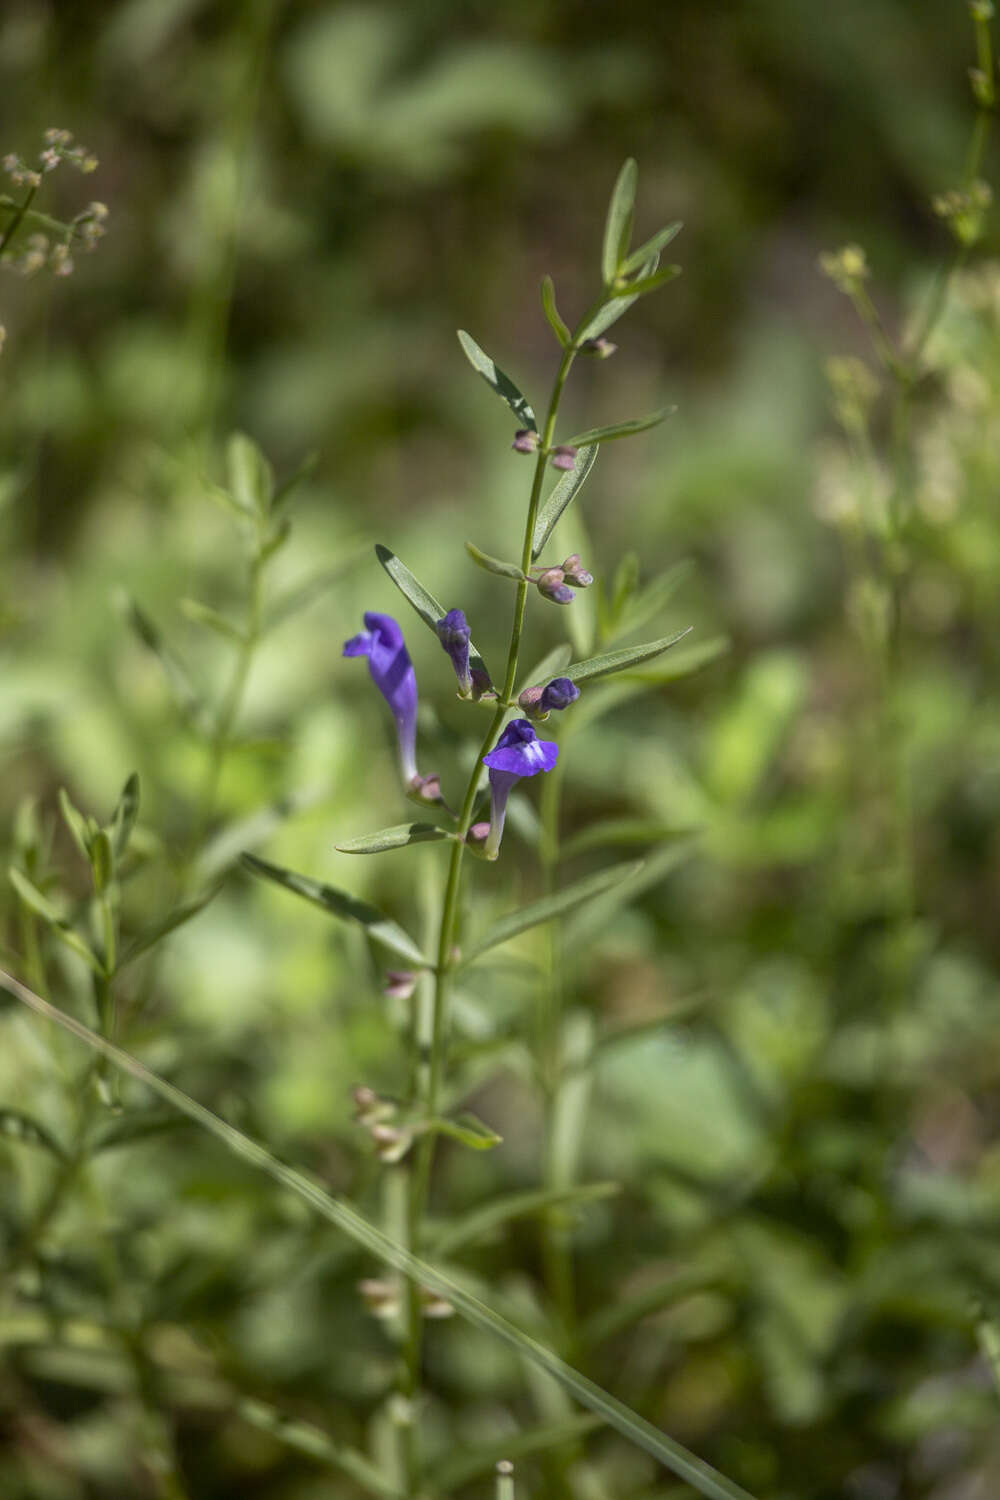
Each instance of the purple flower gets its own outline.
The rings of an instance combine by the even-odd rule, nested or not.
[[[512,447],[516,452],[529,454],[537,450],[539,443],[538,433],[532,429],[521,429],[516,432]]]
[[[543,712],[560,711],[566,708],[580,697],[580,690],[572,680],[566,677],[561,677],[552,680],[546,685],[541,694],[540,707]]]
[[[594,582],[594,575],[584,568],[579,554],[573,554],[564,560],[561,566],[566,582],[576,588],[587,588]]]
[[[470,671],[470,631],[464,612],[458,608],[447,611],[444,617],[436,622],[436,632],[443,648],[450,658],[457,674],[461,695],[467,697],[472,693],[472,679]]]
[[[554,468],[568,471],[574,469],[577,452],[577,448],[567,445],[558,445],[551,450],[551,463]]]
[[[511,790],[518,780],[554,768],[558,754],[558,746],[554,743],[539,740],[530,722],[525,719],[514,719],[507,725],[493,750],[483,757],[483,763],[488,766],[491,791],[491,822],[483,853],[489,860],[497,857],[502,836],[508,798]]]
[[[574,597],[573,591],[565,584],[565,574],[561,568],[554,567],[543,570],[534,581],[538,588],[541,595],[552,602],[564,605],[572,604]]]
[[[391,709],[396,723],[401,773],[407,786],[417,778],[415,754],[416,739],[417,687],[415,675],[399,623],[390,616],[368,611],[364,615],[365,630],[345,643],[342,654],[347,657],[368,657],[371,678]]]

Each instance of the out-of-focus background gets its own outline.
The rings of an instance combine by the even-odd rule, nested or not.
[[[142,777],[142,865],[124,894],[124,926],[141,929],[189,883],[197,838],[217,833],[201,872],[226,884],[130,989],[132,1047],[230,1119],[380,1215],[387,1183],[351,1118],[351,1084],[405,1091],[400,1021],[362,937],[229,868],[241,846],[353,890],[416,926],[432,920],[438,849],[351,860],[334,842],[403,819],[385,716],[361,665],[339,658],[364,609],[405,610],[369,550],[385,541],[501,656],[510,606],[507,585],[472,568],[461,541],[513,556],[532,465],[510,451],[511,424],[463,360],[453,330],[465,326],[540,405],[557,357],[537,296],[546,271],[573,319],[594,295],[606,198],[625,155],[639,160],[638,239],[679,217],[681,278],[616,324],[617,355],[581,365],[567,396],[566,432],[677,403],[669,423],[603,452],[564,536],[605,584],[633,551],[645,583],[686,558],[694,567],[647,634],[693,625],[705,664],[681,681],[656,680],[574,736],[566,773],[566,836],[612,816],[663,826],[633,908],[578,922],[572,1044],[587,1063],[568,1175],[623,1184],[575,1222],[581,1362],[590,1374],[760,1496],[801,1500],[985,1500],[1000,1486],[989,1342],[1000,1288],[998,889],[1000,552],[1000,277],[991,230],[959,279],[929,352],[902,464],[909,510],[897,709],[905,728],[912,897],[898,904],[898,780],[883,759],[884,685],[864,641],[873,599],[862,508],[892,486],[889,403],[876,403],[864,483],[834,419],[825,366],[834,355],[876,361],[849,303],[817,269],[819,253],[855,241],[868,252],[872,293],[893,336],[952,250],[931,198],[959,183],[972,124],[973,31],[960,0],[782,0],[360,4],[140,0],[82,5],[8,0],[0,20],[0,150],[35,154],[47,126],[71,129],[101,163],[86,180],[64,169],[45,182],[45,210],[70,218],[91,196],[109,205],[108,236],[68,277],[1,278],[0,819],[15,864],[33,796],[63,891],[83,898],[84,869],[55,813],[58,789],[104,820],[131,770]],[[308,1500],[358,1493],[349,1480],[240,1418],[233,1393],[265,1399],[377,1454],[386,1448],[395,1351],[354,1290],[373,1267],[187,1129],[152,1130],[141,1143],[103,1153],[90,1183],[46,1228],[41,1260],[6,1281],[0,1334],[0,1492],[14,1500],[75,1500],[157,1493],[120,1363],[99,1341],[103,1245],[117,1245],[119,1315],[152,1329],[166,1422],[192,1499]],[[262,643],[208,816],[205,750],[177,710],[178,683],[129,623],[135,599],[206,700],[225,692],[233,645],[199,626],[185,597],[239,618],[246,568],[231,516],[212,499],[227,433],[251,433],[283,477],[314,451],[269,588],[343,570]],[[435,1196],[440,1214],[538,1183],[539,1119],[516,1033],[531,1025],[532,988],[519,969],[497,967],[463,1001],[467,1096],[506,1140],[499,1152],[444,1154]],[[566,1413],[512,1358],[454,1320],[431,1331],[426,1441],[444,1457]],[[680,1500],[691,1493],[600,1430],[559,1459],[525,1460],[522,1493]],[[0,1021],[1,1100],[71,1132],[64,1080],[79,1057],[7,1009]],[[404,619],[422,690],[424,755],[455,785],[470,727],[439,648]],[[461,1263],[550,1338],[531,1221],[464,1251]],[[499,866],[472,872],[487,912],[536,889],[530,821],[521,817]],[[19,1141],[0,1147],[6,1230],[44,1205],[49,1165]],[[55,949],[44,962],[52,998],[90,1018],[76,961]],[[532,609],[535,656],[566,634],[564,611]],[[7,897],[7,964],[23,962],[24,926]],[[570,878],[631,852],[580,847]],[[594,616],[590,594],[573,606],[578,641]],[[639,1309],[627,1327],[600,1321],[614,1307]],[[463,1492],[490,1493],[485,1470]]]

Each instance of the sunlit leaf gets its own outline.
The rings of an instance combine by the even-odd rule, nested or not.
[[[273,474],[269,463],[256,443],[242,432],[235,432],[229,438],[226,450],[227,473],[229,492],[241,509],[249,515],[265,516],[270,508],[273,489]]]
[[[659,424],[676,411],[676,407],[671,406],[663,408],[642,418],[630,419],[620,423],[588,430],[567,440],[569,446],[580,448],[586,445],[603,443],[624,438],[651,428]]]
[[[579,333],[576,343],[581,344],[589,339],[596,339],[623,316],[638,299],[640,294],[617,295],[613,290],[609,290],[607,300],[595,313],[588,323]],[[652,254],[641,268],[640,277],[645,279],[657,269],[659,259],[658,254]]]
[[[524,429],[538,431],[533,410],[525,397],[510,379],[464,330],[458,330],[458,338],[463,350],[473,367],[494,391],[508,406]]]
[[[371,939],[421,967],[428,967],[429,963],[413,940],[403,929],[376,908],[328,885],[267,862],[249,853],[244,853],[240,861],[251,874],[273,882],[316,905],[329,914],[361,924]]]
[[[658,270],[653,274],[641,276],[630,282],[615,292],[615,296],[619,298],[632,298],[647,294],[670,282],[682,274],[682,268],[678,265],[674,264]]]
[[[467,1112],[455,1118],[436,1117],[425,1122],[422,1127],[424,1131],[445,1136],[455,1140],[468,1148],[481,1151],[492,1149],[502,1143],[502,1137],[471,1113]]]
[[[525,575],[518,565],[505,562],[482,551],[473,544],[467,541],[465,545],[467,551],[472,560],[482,569],[495,575],[509,578],[518,581],[522,581]]]
[[[89,864],[91,859],[90,837],[85,818],[74,806],[64,788],[60,788],[57,797],[58,805],[65,824],[82,856]]]
[[[600,872],[584,879],[554,894],[543,898],[507,915],[492,926],[463,953],[461,962],[464,966],[475,962],[482,954],[533,927],[547,922],[600,895],[612,887],[633,878],[642,868],[642,862],[628,862]]]
[[[655,256],[658,257],[664,248],[673,240],[683,227],[682,221],[674,221],[656,233],[642,245],[628,255],[620,266],[620,275],[629,276],[641,268],[649,260]]]
[[[537,560],[562,515],[575,498],[596,462],[598,451],[597,445],[583,446],[572,444],[578,447],[572,469],[565,472],[541,505],[536,518],[532,543],[532,559]]]
[[[605,226],[602,250],[602,274],[605,285],[610,286],[618,275],[622,263],[628,251],[631,236],[637,183],[637,164],[633,158],[628,158],[621,168],[611,196]]]
[[[444,618],[447,611],[389,548],[377,543],[375,549],[378,560],[396,586],[437,638],[437,622]],[[470,640],[470,670],[474,678],[480,676],[483,681],[489,681],[489,675],[483,658]]]
[[[454,839],[455,835],[433,824],[417,822],[388,827],[373,833],[338,843],[336,847],[340,852],[356,854],[371,854],[405,847],[411,844]]]
[[[541,283],[541,300],[544,314],[560,345],[565,348],[571,342],[571,332],[559,314],[556,304],[554,284],[551,276],[545,275]]]
[[[290,1167],[117,1046],[94,1033],[76,1019],[53,1006],[7,974],[0,972],[0,986],[37,1014],[63,1028],[211,1133],[233,1154],[264,1173],[307,1204],[362,1249],[450,1303],[460,1315],[557,1380],[571,1396],[710,1500],[753,1500],[750,1495],[614,1397],[430,1263],[411,1254],[348,1203],[327,1193],[318,1183]]]
[[[616,649],[568,666],[563,674],[575,682],[579,682],[623,671],[642,662],[658,656],[689,634],[693,627],[689,627],[671,636],[640,645]]]
[[[137,773],[133,772],[127,780],[113,814],[109,829],[114,854],[117,860],[125,853],[132,835],[138,814],[140,802],[140,781]]]

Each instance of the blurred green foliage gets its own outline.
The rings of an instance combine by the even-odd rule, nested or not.
[[[70,219],[92,190],[111,209],[107,237],[70,277],[0,280],[0,749],[2,826],[10,860],[86,923],[90,874],[58,815],[58,788],[106,823],[131,770],[143,794],[121,906],[127,941],[180,896],[221,880],[221,893],[159,952],[131,969],[121,992],[129,1047],[284,1159],[298,1161],[392,1228],[399,1220],[397,1173],[380,1165],[351,1116],[350,1087],[404,1092],[406,1005],[383,998],[382,958],[361,933],[232,870],[247,846],[375,902],[414,930],[429,931],[441,882],[434,846],[362,861],[334,843],[399,819],[393,757],[381,706],[363,673],[340,667],[362,610],[400,606],[369,545],[388,541],[448,605],[472,616],[477,642],[503,642],[509,588],[475,570],[460,543],[505,555],[525,505],[525,467],[453,339],[467,326],[534,398],[554,360],[536,288],[554,275],[562,310],[575,316],[598,273],[601,213],[621,158],[635,154],[643,173],[638,237],[677,216],[684,277],[621,324],[615,359],[587,364],[568,399],[568,431],[677,402],[670,424],[607,450],[560,533],[598,575],[606,595],[631,552],[645,584],[685,557],[695,567],[639,637],[694,625],[691,650],[724,639],[729,649],[671,682],[671,657],[581,703],[563,761],[567,880],[632,854],[638,828],[660,830],[630,907],[600,901],[567,920],[565,1049],[579,1085],[564,1094],[565,1181],[622,1186],[569,1212],[580,1320],[572,1354],[590,1375],[765,1500],[965,1500],[999,1489],[994,1318],[1000,1312],[1000,276],[994,227],[957,283],[914,396],[897,709],[903,724],[914,833],[912,906],[902,920],[894,854],[895,781],[883,753],[884,690],[874,642],[884,601],[866,563],[891,489],[892,417],[872,391],[873,453],[860,478],[844,403],[867,400],[865,380],[829,359],[863,359],[874,370],[863,328],[816,266],[817,254],[847,240],[865,245],[885,322],[893,331],[951,250],[932,205],[960,176],[971,121],[967,8],[955,0],[418,5],[127,0],[84,7],[15,0],[0,17],[0,148],[30,155],[50,125],[70,127],[101,160],[87,186],[57,173],[48,203]],[[311,1454],[246,1404],[256,1400],[329,1432],[392,1470],[396,1349],[356,1285],[374,1267],[139,1091],[110,1119],[106,1146],[49,1223],[44,1207],[73,1145],[86,1060],[71,1042],[7,1008],[0,1019],[0,1227],[9,1251],[41,1225],[32,1253],[5,1274],[0,1308],[0,1493],[12,1500],[116,1500],[120,1495],[316,1500],[359,1493],[359,1480]],[[502,952],[456,995],[454,1105],[464,1105],[504,1137],[501,1149],[475,1153],[447,1146],[431,1201],[441,1227],[502,1195],[538,1187],[540,1113],[525,1044],[537,994],[535,938]],[[569,1403],[549,1384],[455,1318],[427,1338],[430,1398],[419,1417],[433,1476],[486,1493],[490,1464],[519,1430],[564,1421]],[[249,557],[220,492],[227,433],[250,432],[282,479],[315,449],[317,462],[297,486],[291,535],[267,566],[264,613],[304,589],[307,606],[289,613],[260,642],[216,780],[212,751],[184,722],[193,704],[220,704],[239,648],[204,622],[204,606],[241,627]],[[689,1493],[603,1428],[518,1464],[522,1493],[677,1500]],[[470,1280],[548,1343],[566,1336],[544,1291],[536,1215],[513,1219],[453,1253]],[[447,783],[466,770],[467,711],[427,633],[404,621],[423,694],[423,737]],[[476,866],[480,922],[537,893],[533,821],[523,813],[497,869]],[[45,944],[35,964],[55,1003],[90,1018],[89,983],[77,959]],[[33,940],[11,890],[2,939],[7,965],[29,980]],[[586,637],[596,589],[574,604],[571,621],[539,610],[545,650],[571,629]],[[186,665],[188,688],[135,632],[134,604]],[[586,844],[593,824],[622,820],[607,848]],[[114,1141],[114,1117],[142,1138]]]

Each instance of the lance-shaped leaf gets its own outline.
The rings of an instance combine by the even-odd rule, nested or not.
[[[509,407],[522,427],[537,432],[535,415],[528,401],[513,382],[464,330],[458,330],[458,338],[464,353],[474,368],[494,391]]]
[[[461,957],[462,967],[475,962],[482,954],[533,927],[552,920],[637,875],[643,868],[642,861],[625,863],[597,873],[508,915],[489,928]]]
[[[567,445],[578,448],[591,444],[598,444],[627,437],[656,426],[676,411],[676,407],[669,406],[641,418],[630,419],[620,423],[588,430],[569,439]]]
[[[559,314],[556,304],[554,284],[551,276],[547,275],[543,278],[541,285],[541,300],[544,314],[560,345],[564,348],[571,342],[571,332]]]
[[[596,678],[622,671],[661,654],[689,634],[693,627],[689,627],[672,636],[640,645],[617,649],[570,665],[563,674],[575,682]]]
[[[437,623],[446,615],[446,610],[391,550],[381,544],[375,544],[375,552],[378,560],[390,578],[437,639]],[[470,670],[474,680],[479,675],[484,682],[490,680],[486,665],[481,655],[470,640]]]
[[[641,276],[621,287],[614,294],[616,298],[628,298],[632,300],[639,296],[645,295],[665,285],[683,273],[680,265],[672,264],[651,274]]]
[[[117,967],[119,972],[174,931],[193,919],[211,902],[221,889],[221,885],[216,885],[193,899],[180,905],[168,914],[139,933],[124,953]]]
[[[542,1213],[552,1208],[576,1206],[614,1196],[621,1190],[615,1182],[599,1182],[562,1188],[533,1190],[508,1194],[490,1200],[443,1228],[432,1240],[433,1252],[439,1256],[452,1256],[457,1250],[490,1234],[503,1225],[516,1219]]]
[[[65,788],[60,788],[57,797],[60,812],[73,840],[84,859],[89,863],[91,859],[91,832],[87,825],[87,821],[72,803]]]
[[[274,484],[272,471],[269,463],[256,443],[242,432],[234,432],[227,443],[226,455],[229,492],[242,511],[249,515],[265,516],[270,507]]]
[[[605,285],[610,286],[614,281],[627,254],[631,238],[637,181],[637,164],[633,158],[628,158],[621,168],[613,190],[606,219],[602,250],[602,274]]]
[[[632,597],[622,600],[617,606],[618,633],[631,632],[638,629],[663,610],[693,571],[694,565],[691,559],[683,559],[668,569],[638,593],[631,591]]]
[[[435,1117],[424,1122],[421,1128],[423,1133],[440,1134],[454,1140],[471,1149],[478,1150],[489,1150],[502,1143],[502,1137],[471,1113],[467,1112],[455,1118]]]
[[[95,973],[103,975],[104,969],[100,961],[83,939],[60,915],[56,908],[48,899],[20,870],[13,866],[8,869],[9,878],[22,902],[39,917],[54,934],[68,947],[86,962]]]
[[[213,608],[193,598],[185,597],[179,600],[179,608],[187,619],[212,631],[225,639],[238,644],[245,644],[245,634],[238,626]]]
[[[137,773],[133,772],[127,779],[114,812],[108,829],[115,858],[119,860],[126,850],[137,820],[140,801],[140,781]]]
[[[453,839],[457,836],[433,824],[422,822],[412,822],[383,829],[373,833],[338,843],[336,847],[340,852],[358,854],[371,854],[402,848],[414,843],[431,842]]]
[[[0,1112],[0,1139],[10,1141],[45,1150],[61,1162],[66,1160],[67,1152],[50,1131],[31,1116],[19,1110],[11,1108],[2,1108]]]
[[[345,1201],[330,1195],[317,1182],[292,1168],[127,1053],[55,1007],[1,970],[0,986],[41,1017],[63,1028],[214,1136],[227,1149],[304,1202],[358,1246],[388,1266],[451,1303],[459,1315],[556,1380],[571,1396],[710,1500],[753,1500],[752,1496],[573,1367],[432,1264],[413,1255]]]
[[[467,551],[472,560],[485,571],[520,582],[524,580],[525,576],[522,570],[518,565],[505,562],[484,552],[473,544],[467,541],[465,545]]]
[[[574,459],[573,468],[565,472],[541,505],[536,518],[532,542],[532,560],[537,560],[560,518],[576,496],[592,469],[597,457],[598,445],[584,446],[574,443],[578,450]]]
[[[629,276],[644,267],[645,263],[654,257],[658,257],[664,248],[673,240],[683,227],[682,221],[674,221],[659,231],[626,258],[620,268],[620,275]]]
[[[575,342],[577,346],[589,339],[597,338],[624,315],[638,298],[639,294],[618,295],[613,289],[608,291],[607,299],[576,337]],[[656,271],[659,259],[658,254],[654,254],[641,266],[639,279],[647,277]]]
[[[251,874],[273,882],[316,905],[329,914],[361,924],[371,939],[417,966],[430,967],[429,962],[411,937],[397,924],[376,908],[326,884],[269,863],[249,853],[244,853],[240,861]]]

